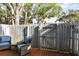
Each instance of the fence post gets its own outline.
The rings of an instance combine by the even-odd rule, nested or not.
[[[71,35],[72,39],[72,53],[74,53],[74,24],[71,24],[71,33],[72,37]]]
[[[34,29],[33,38],[32,43],[32,47],[35,48],[39,48],[39,26],[36,26]]]

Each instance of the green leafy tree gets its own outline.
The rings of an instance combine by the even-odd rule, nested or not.
[[[19,16],[22,14],[24,18],[24,23],[27,24],[30,16],[33,17],[35,17],[38,21],[39,23],[39,21],[43,22],[43,19],[47,17],[52,17],[56,16],[59,17],[62,10],[62,8],[56,4],[54,3],[49,3],[51,4],[47,3],[41,3],[37,4],[27,3],[3,3],[1,4],[5,6],[4,11],[1,7],[0,10],[0,15],[1,19],[5,19],[3,20],[5,21],[1,20],[1,21],[8,24],[14,24],[19,25],[19,20],[20,20]]]
[[[54,3],[49,3],[51,4],[47,3],[42,3],[44,4],[35,4],[35,5],[32,11],[34,16],[39,19],[37,19],[39,23],[39,21],[43,22],[43,19],[47,17],[52,17],[56,16],[59,17],[60,15],[61,10],[62,12],[62,8],[56,4]]]
[[[1,3],[0,5],[0,23],[4,23],[5,21],[5,12],[1,6],[3,5]]]
[[[7,23],[11,22],[9,23],[19,25],[19,20],[20,12],[22,5],[23,4],[17,3],[4,3],[5,7],[6,5],[6,11],[5,9],[6,13],[6,19],[10,21]]]
[[[63,21],[67,23],[79,23],[79,10],[74,10],[76,11],[73,10],[69,10],[66,15],[66,12],[59,20],[59,21]]]
[[[4,13],[2,14],[6,14],[4,16],[5,20],[4,23],[9,24],[16,24],[14,23],[18,24],[20,24],[18,22],[16,23],[18,16],[16,19],[17,12],[16,14],[17,11],[18,13],[17,8],[18,10],[17,3],[16,4],[10,3],[2,3],[2,6],[6,6],[2,9],[4,9]],[[12,19],[14,19],[15,17],[15,20]],[[14,8],[15,8],[15,9],[14,10]],[[19,22],[19,19],[18,20]],[[16,22],[14,22],[14,21],[15,21]]]
[[[24,18],[24,24],[27,24],[29,20],[29,18],[31,15],[32,4],[33,5],[32,3],[24,3],[23,8],[22,14]]]

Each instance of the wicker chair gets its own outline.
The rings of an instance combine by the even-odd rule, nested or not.
[[[33,40],[29,37],[26,37],[24,40],[24,41],[17,42],[16,47],[17,51],[19,54],[19,55],[23,56],[21,55],[25,55],[30,52],[28,52],[31,48],[31,40]]]

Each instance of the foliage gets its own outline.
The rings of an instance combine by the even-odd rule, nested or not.
[[[79,23],[79,10],[74,10],[76,11],[72,10],[70,10],[69,9],[68,14],[64,14],[64,16],[62,16],[59,20],[59,21],[63,21],[69,23]]]
[[[0,3],[0,23],[4,23],[5,21],[5,12],[2,8]]]
[[[27,22],[28,24],[29,18],[31,16],[31,12],[30,12],[33,4],[31,3],[24,3],[22,14],[24,18],[25,24]]]
[[[24,17],[25,22],[28,22],[29,19],[29,17],[32,17],[33,18],[35,17],[38,20],[38,23],[39,21],[43,21],[44,18],[46,18],[46,17],[54,17],[54,16],[57,16],[57,17],[60,16],[60,13],[61,13],[62,9],[60,6],[58,6],[56,3],[51,3],[49,4],[49,3],[38,3],[38,4],[32,4],[32,3],[22,3],[20,4],[20,3],[2,3],[2,5],[4,5],[5,7],[4,10],[1,8],[1,6],[0,6],[0,18],[2,18],[3,17],[5,20],[4,20],[4,23],[7,23],[7,24],[13,24],[13,23],[15,24],[16,23],[16,20],[19,20],[20,18],[17,17],[16,14],[18,14],[18,16],[22,15]],[[18,12],[17,12],[17,9],[19,7]],[[3,21],[3,20],[0,20]],[[17,12],[17,13],[16,12]],[[6,21],[7,21],[7,22]],[[17,22],[18,23],[18,22]]]
[[[59,16],[62,9],[62,8],[54,3],[46,4],[48,3],[42,3],[44,4],[40,3],[42,4],[34,4],[36,5],[33,9],[32,11],[34,16],[35,16],[39,19],[37,20],[43,21],[44,18],[48,17],[52,17],[57,16],[58,17]]]
[[[2,13],[4,13],[0,5],[0,18],[4,16],[4,14]]]

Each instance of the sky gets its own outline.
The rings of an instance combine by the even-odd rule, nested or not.
[[[79,10],[79,3],[61,3],[57,4],[59,5],[65,10],[69,10],[67,9],[73,10],[71,9],[75,10]]]

